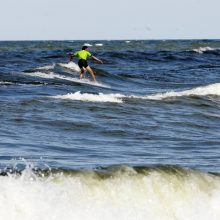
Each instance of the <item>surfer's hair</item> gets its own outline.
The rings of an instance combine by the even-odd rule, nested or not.
[[[88,47],[89,46],[84,46],[83,45],[82,50],[86,50]]]

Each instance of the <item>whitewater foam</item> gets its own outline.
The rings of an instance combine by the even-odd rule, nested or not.
[[[196,49],[193,49],[193,51],[201,54],[207,51],[211,51],[218,50],[216,48],[208,47],[200,47]]]
[[[94,45],[99,46],[100,46],[100,47],[104,45],[101,43],[97,43]]]
[[[124,97],[126,97],[120,94],[106,94],[100,93],[98,94],[82,93],[79,91],[78,92],[65,94],[66,95],[61,95],[53,96],[53,98],[62,99],[66,99],[82,101],[91,102],[106,102],[121,103],[123,102],[122,98]]]
[[[84,43],[84,46],[88,46],[89,47],[94,46],[88,43]]]
[[[53,65],[49,65],[41,67],[35,68],[38,70],[49,70],[54,69],[55,65],[56,64],[51,64]]]
[[[131,95],[127,96],[122,94],[116,93],[106,94],[100,93],[96,94],[86,93],[82,93],[79,91],[74,93],[70,93],[63,95],[62,95],[53,96],[53,98],[74,100],[92,102],[109,102],[122,103],[126,100],[131,99],[138,99],[157,100],[161,100],[170,98],[174,98],[186,96],[211,96],[209,95],[216,96],[220,96],[220,83],[215,83],[217,84],[212,84],[207,86],[199,87],[189,90],[182,91],[178,92],[172,91],[171,92],[159,93],[145,96],[141,96]]]
[[[173,219],[184,220],[194,219],[205,220],[220,220],[220,214],[219,204],[220,196],[220,181],[218,177],[207,174],[194,171],[183,171],[169,172],[157,169],[149,171],[143,169],[140,173],[136,170],[130,167],[124,167],[106,177],[93,171],[83,171],[72,174],[67,174],[60,172],[48,175],[38,175],[29,169],[24,170],[21,175],[0,176],[0,207],[1,219],[8,220],[58,220],[63,219],[104,220],[142,220],[146,219],[161,220],[169,220]]]
[[[203,86],[188,90],[178,92],[172,91],[164,93],[159,93],[151,95],[145,96],[147,97],[141,97],[145,99],[156,100],[160,100],[168,98],[172,98],[186,96],[211,96],[209,95],[216,96],[220,96],[220,83],[214,83],[216,84],[212,84],[205,86]]]
[[[34,72],[29,72],[31,73],[27,72],[23,73],[25,75],[34,77],[38,77],[43,78],[52,79],[56,78],[56,75],[52,72],[46,73],[38,71]]]
[[[15,83],[3,81],[0,81],[0,85],[11,85]]]

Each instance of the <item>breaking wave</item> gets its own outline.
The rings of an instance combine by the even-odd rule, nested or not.
[[[132,95],[128,96],[121,94],[117,93],[109,94],[98,93],[98,94],[85,93],[81,93],[80,91],[74,93],[70,93],[63,95],[52,96],[54,97],[52,98],[64,99],[77,100],[91,102],[109,102],[122,103],[126,100],[131,99],[136,99],[157,100],[162,100],[172,98],[182,97],[187,96],[185,97],[194,96],[199,96],[197,97],[204,96],[220,96],[220,83],[215,83],[217,84],[213,84],[192,89],[178,92],[174,91],[162,93],[158,93],[150,95],[144,96],[140,96]]]
[[[156,100],[160,100],[168,98],[172,98],[186,96],[211,96],[209,95],[216,96],[220,96],[220,83],[214,83],[216,84],[212,84],[205,86],[203,86],[188,90],[177,92],[173,91],[164,93],[159,93],[151,95],[144,97],[147,99]]]
[[[53,65],[49,65],[41,67],[35,68],[38,70],[49,70],[54,69],[54,68],[56,64],[51,64]]]
[[[50,219],[57,220],[63,219],[106,220],[135,220],[142,219],[167,220],[176,219],[181,220],[192,219],[209,220],[207,219],[220,220],[219,198],[220,200],[220,178],[214,175],[197,171],[175,167],[160,167],[156,168],[120,166],[118,167],[110,167],[106,169],[95,170],[55,171],[48,171],[34,172],[31,168],[27,168],[20,173],[1,174],[0,179],[0,185],[1,189],[0,198],[0,211],[2,219],[13,220],[46,220]]]
[[[217,48],[207,47],[200,47],[196,49],[193,49],[194,52],[202,54],[205,52],[209,51],[213,51],[218,50]]]
[[[55,98],[60,99],[64,99],[77,100],[91,102],[105,102],[122,103],[122,98],[126,96],[124,96],[120,94],[106,94],[100,93],[98,94],[82,93],[80,91],[73,93],[69,93],[65,95],[61,95],[53,96]]]
[[[15,83],[4,81],[0,81],[0,85],[13,85]]]
[[[104,45],[101,43],[97,43],[94,45],[101,47]]]
[[[46,73],[38,71],[36,72],[30,72],[22,73],[25,75],[34,77],[38,77],[42,78],[51,79],[60,78],[60,75],[56,74],[55,74],[52,72]]]

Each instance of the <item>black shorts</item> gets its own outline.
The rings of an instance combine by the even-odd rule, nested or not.
[[[86,60],[82,59],[81,58],[78,62],[78,66],[81,68],[84,68],[82,67],[87,68],[88,66],[88,64]]]

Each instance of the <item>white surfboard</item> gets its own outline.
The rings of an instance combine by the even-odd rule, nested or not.
[[[106,88],[110,88],[112,87],[108,85],[103,83],[91,81],[91,80],[85,78],[81,79],[74,77],[66,76],[62,75],[52,72],[47,73],[36,71],[38,72],[26,72],[22,74],[27,75],[32,77],[36,77],[50,79],[58,79],[65,80],[71,82],[79,83],[80,84],[85,84],[100,87]]]

